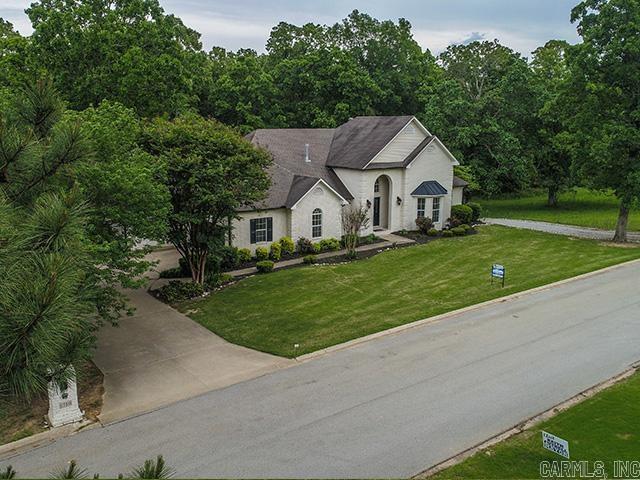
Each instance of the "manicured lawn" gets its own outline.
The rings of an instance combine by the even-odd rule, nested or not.
[[[438,240],[428,244],[389,251],[368,259],[340,265],[303,267],[250,277],[205,298],[183,304],[178,307],[203,325],[231,342],[283,356],[296,356],[359,337],[505,295],[640,257],[640,248],[622,248],[602,245],[594,241],[574,239],[530,231],[487,225],[476,235]],[[505,264],[507,271],[507,281],[504,290],[497,282],[492,285],[489,277],[490,267],[493,262]]]
[[[481,200],[480,202],[484,209],[483,215],[487,217],[536,220],[612,230],[615,228],[619,207],[619,202],[613,195],[584,189],[578,189],[574,192],[568,192],[560,195],[558,208],[551,208],[546,206],[546,193],[531,194],[518,198],[492,199]],[[636,208],[631,213],[629,223],[629,230],[640,231],[640,209]]]
[[[484,451],[479,452],[460,464],[429,477],[433,479],[489,479],[540,478],[539,467],[541,461],[560,461],[564,458],[542,449],[541,430],[547,431],[568,441],[572,461],[588,461],[592,471],[594,461],[603,461],[608,478],[614,478],[613,460],[639,460],[640,444],[640,373],[563,412],[534,428],[511,438]]]

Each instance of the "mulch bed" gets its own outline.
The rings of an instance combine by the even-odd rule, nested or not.
[[[49,405],[47,396],[43,395],[33,399],[30,403],[3,401],[0,405],[0,446],[47,430],[45,423]],[[77,369],[77,380],[80,409],[85,413],[85,418],[96,421],[102,407],[104,390],[103,383],[103,374],[92,362],[88,362]]]

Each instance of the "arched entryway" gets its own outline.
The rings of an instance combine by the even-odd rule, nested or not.
[[[391,211],[390,206],[391,182],[390,178],[386,175],[381,175],[376,180],[374,184],[374,197],[372,217],[372,222],[374,230],[388,230],[390,223],[390,215]]]

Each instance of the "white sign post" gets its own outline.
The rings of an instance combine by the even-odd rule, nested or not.
[[[57,427],[68,424],[83,421],[83,413],[79,408],[77,392],[77,388],[75,380],[75,370],[70,366],[70,376],[66,383],[62,388],[55,382],[49,382],[48,388],[49,404],[48,416],[49,422],[52,427]]]
[[[543,448],[544,448],[568,459],[570,458],[569,449],[569,443],[565,440],[546,432],[542,431]]]

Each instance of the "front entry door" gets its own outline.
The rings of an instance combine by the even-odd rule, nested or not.
[[[374,199],[373,212],[373,226],[377,228],[380,224],[380,197],[375,197]]]

